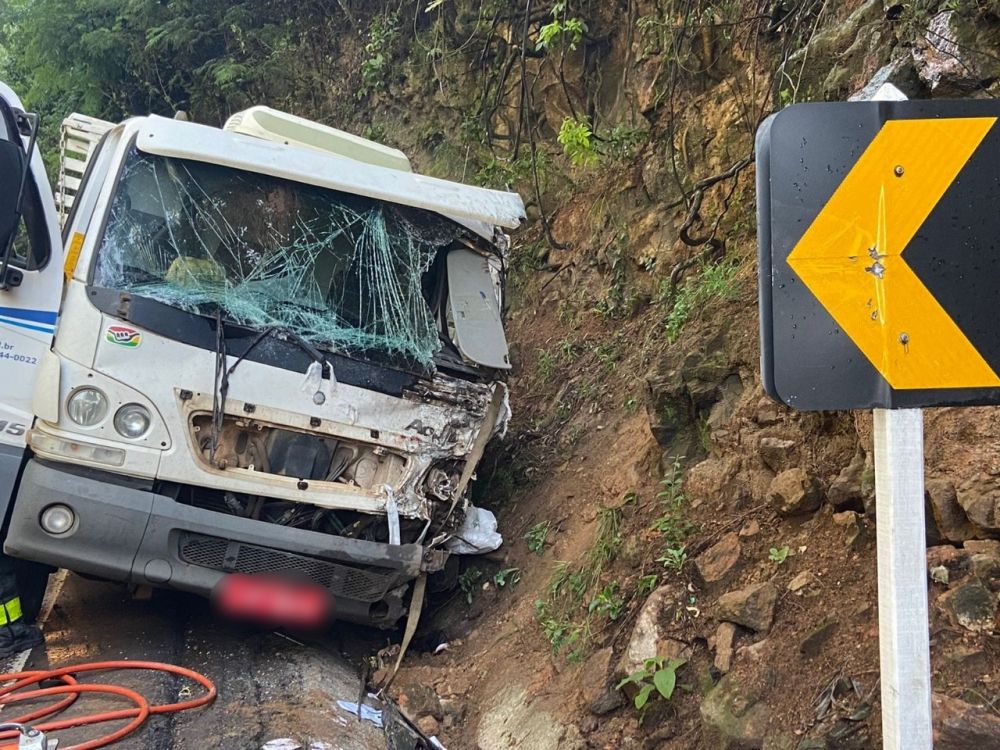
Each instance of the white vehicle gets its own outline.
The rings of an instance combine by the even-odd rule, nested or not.
[[[133,118],[111,128],[93,152],[64,228],[65,254],[58,239],[55,208],[37,152],[32,154],[22,211],[27,232],[0,261],[0,419],[0,497],[9,502],[5,551],[12,556],[107,579],[211,594],[229,573],[296,575],[332,593],[336,617],[388,627],[406,612],[406,593],[415,577],[443,569],[450,553],[486,552],[500,543],[491,514],[469,506],[466,490],[489,437],[504,430],[510,413],[501,374],[509,365],[500,312],[505,237],[498,227],[517,227],[525,212],[519,196],[413,174],[399,151],[264,108],[252,108],[221,129],[153,116]],[[0,242],[11,235],[19,190],[11,174],[29,148],[31,120],[9,88],[0,91]]]

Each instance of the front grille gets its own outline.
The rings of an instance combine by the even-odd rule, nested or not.
[[[365,602],[375,602],[381,600],[393,581],[393,573],[361,569],[316,558],[209,536],[188,534],[180,540],[180,558],[190,564],[222,571],[250,574],[268,574],[291,573],[302,575],[328,590],[335,596]]]

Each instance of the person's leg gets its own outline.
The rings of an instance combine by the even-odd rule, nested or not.
[[[0,658],[5,658],[18,652],[41,644],[44,640],[40,631],[36,626],[27,624],[23,617],[21,601],[19,595],[13,559],[0,551]]]

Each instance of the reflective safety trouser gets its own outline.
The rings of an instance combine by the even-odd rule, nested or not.
[[[6,601],[0,603],[0,626],[6,625],[17,621],[21,619],[23,614],[22,611],[21,601],[18,595]]]
[[[22,618],[22,607],[17,586],[17,580],[15,572],[14,560],[0,551],[0,626],[13,624]]]

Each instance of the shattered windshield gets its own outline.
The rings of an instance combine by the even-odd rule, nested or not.
[[[439,250],[454,241],[462,229],[434,213],[264,175],[210,164],[145,154],[132,149],[118,185],[96,262],[94,285],[145,296],[186,311],[207,314],[220,310],[231,321],[259,329],[277,327],[340,353],[388,364],[418,365],[429,370],[440,344],[436,320],[424,296],[425,276]]]

